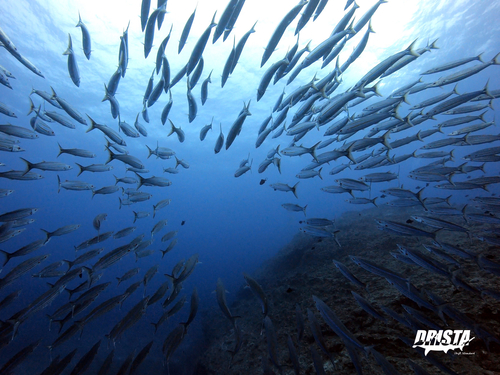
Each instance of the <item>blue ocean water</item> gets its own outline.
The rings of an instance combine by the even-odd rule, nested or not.
[[[274,140],[269,136],[259,148],[254,148],[259,128],[284,88],[286,94],[310,81],[315,73],[319,79],[334,69],[334,61],[321,71],[318,62],[303,70],[293,83],[285,86],[286,77],[270,86],[261,100],[256,102],[256,90],[266,69],[281,58],[297,40],[293,33],[296,20],[289,26],[267,64],[260,68],[262,53],[276,25],[296,2],[246,2],[232,33],[225,42],[209,40],[203,55],[205,66],[199,82],[193,91],[198,107],[196,119],[189,124],[185,76],[171,91],[174,103],[169,119],[186,133],[186,141],[180,144],[175,134],[168,137],[170,123],[160,124],[160,113],[169,99],[165,92],[149,110],[150,124],[138,117],[148,130],[148,137],[125,138],[130,154],[139,158],[150,172],[146,176],[164,176],[173,182],[169,187],[143,187],[139,190],[153,194],[150,200],[119,209],[118,194],[93,196],[90,191],[58,191],[57,178],[90,182],[97,188],[115,184],[114,176],[134,176],[118,161],[112,161],[113,171],[103,173],[84,172],[79,178],[75,161],[83,165],[107,162],[104,135],[98,129],[86,134],[86,127],[73,121],[77,129],[71,129],[49,122],[56,135],[52,137],[41,135],[35,140],[20,139],[23,153],[1,153],[2,170],[22,170],[26,167],[20,156],[32,162],[57,161],[69,164],[74,168],[66,172],[37,171],[45,177],[36,181],[0,180],[0,187],[15,192],[1,200],[1,213],[28,207],[36,207],[35,221],[20,235],[2,244],[2,249],[11,252],[44,236],[40,229],[52,231],[67,224],[82,224],[79,229],[65,236],[55,237],[35,254],[51,254],[44,263],[1,291],[0,298],[21,288],[21,296],[1,314],[2,321],[26,306],[47,289],[44,279],[34,279],[30,275],[53,261],[75,258],[74,246],[98,234],[92,226],[93,217],[101,213],[108,213],[100,232],[116,231],[132,225],[138,227],[133,234],[121,240],[110,239],[101,244],[108,251],[126,243],[143,232],[148,240],[152,226],[162,219],[168,219],[167,227],[155,236],[151,249],[164,250],[168,244],[159,241],[167,231],[178,230],[178,244],[163,259],[159,251],[136,262],[131,254],[104,272],[100,282],[113,282],[98,298],[102,301],[123,292],[130,282],[116,286],[115,279],[133,267],[140,267],[140,273],[132,281],[139,281],[150,267],[159,264],[159,271],[147,287],[147,294],[154,293],[179,261],[198,253],[200,263],[183,285],[188,301],[195,286],[200,296],[200,309],[216,308],[214,292],[217,278],[222,278],[228,291],[235,291],[243,283],[242,272],[251,273],[294,237],[304,216],[301,212],[290,212],[280,206],[285,203],[307,205],[307,217],[337,218],[345,211],[365,208],[344,202],[348,195],[326,194],[319,188],[335,184],[335,178],[361,178],[366,171],[345,170],[337,176],[327,175],[335,162],[323,166],[322,177],[299,181],[297,200],[290,192],[274,191],[268,184],[280,182],[294,185],[299,180],[294,176],[313,159],[308,155],[281,158],[281,174],[273,164],[262,174],[257,173],[257,167],[271,148],[290,146],[291,138],[283,135]],[[120,104],[120,119],[132,125],[143,107],[142,99],[155,62],[157,48],[172,26],[172,35],[165,51],[173,76],[185,65],[194,46],[217,10],[216,20],[225,8],[225,2],[169,2],[161,31],[156,29],[153,48],[146,60],[143,51],[144,34],[140,27],[140,1],[98,2],[7,1],[2,6],[0,26],[22,54],[41,70],[45,78],[37,77],[2,49],[0,55],[1,64],[17,78],[10,80],[13,90],[0,86],[0,99],[17,114],[17,118],[2,117],[2,122],[29,128],[29,95],[32,88],[50,92],[50,88],[81,112],[118,131],[118,121],[112,118],[108,102],[102,102],[104,86],[117,68],[120,37],[129,23],[129,62],[125,77],[121,79],[116,96]],[[426,53],[404,68],[381,81],[379,89],[385,98],[394,90],[418,79],[422,71],[447,62],[484,53],[483,59],[488,62],[500,51],[499,28],[495,21],[500,11],[496,2],[450,1],[427,1],[389,2],[380,6],[372,19],[373,33],[364,52],[342,77],[339,93],[348,90],[370,69],[385,58],[405,48],[417,38],[416,46],[422,48],[436,39],[439,48]],[[66,301],[63,294],[50,306],[20,325],[18,335],[1,353],[5,360],[37,338],[42,338],[42,344],[24,364],[26,373],[49,365],[47,345],[57,338],[55,330],[47,332],[48,320],[45,316]],[[116,349],[117,358],[124,358],[134,349],[138,350],[154,338],[155,364],[161,364],[161,343],[177,323],[187,319],[190,307],[187,302],[183,309],[154,335],[150,323],[158,320],[162,312],[159,305],[153,305],[136,325],[126,332]],[[99,355],[103,359],[109,351],[105,335],[142,296],[142,286],[122,307],[86,328],[80,342],[75,338],[59,347],[57,354],[64,355],[78,345],[77,359],[98,340],[103,339]],[[315,22],[309,22],[299,36],[299,50],[310,40],[312,49],[326,38],[343,14],[343,4],[331,1]],[[256,22],[255,33],[250,36],[236,68],[224,87],[220,88],[220,77],[235,35],[237,41]],[[250,114],[231,147],[213,154],[220,123],[226,136],[244,104],[250,102]],[[489,89],[497,89],[500,83],[496,65],[458,83],[459,93],[482,89],[488,80]],[[399,180],[379,185],[381,189],[401,185],[414,190],[423,183],[407,178],[407,172],[427,162],[415,158],[383,170],[399,173]],[[177,158],[186,160],[191,166],[174,175],[163,174],[163,168],[175,167],[175,159],[163,160],[148,156],[146,145],[154,149],[157,144],[175,150]],[[70,33],[81,77],[80,88],[74,85],[68,74],[67,56],[62,56]],[[92,37],[92,53],[89,61],[83,55],[81,31],[76,26],[79,11]],[[185,22],[197,5],[196,15],[186,47],[177,55],[178,41]],[[63,148],[86,148],[98,155],[93,160],[58,154],[58,142]],[[453,84],[408,96],[411,105],[451,89]],[[312,130],[297,143],[309,147],[323,139],[324,128]],[[201,106],[200,84],[213,69],[207,104]],[[345,61],[366,30],[366,26],[340,52],[340,62]],[[236,179],[233,173],[250,153],[251,171]],[[411,153],[421,146],[418,141],[396,150],[395,155]],[[172,203],[152,217],[153,205],[167,197]],[[199,138],[199,130],[213,120],[213,128],[202,143]],[[459,206],[467,201],[466,192],[453,192],[453,202]],[[148,211],[152,215],[133,224],[133,211]],[[375,1],[359,1],[358,18],[373,5]],[[3,271],[5,276],[22,259],[11,259]],[[416,132],[410,129],[400,134],[391,134],[391,141]],[[201,335],[199,323],[195,318],[191,336]],[[433,189],[431,196],[448,197],[448,191]],[[497,175],[496,162],[486,165],[487,172]],[[457,156],[471,152],[483,145],[467,147],[467,152],[457,149]],[[358,196],[374,198],[379,193],[373,189]],[[487,121],[494,121],[496,109],[485,114]],[[35,105],[44,104],[39,96],[30,95]],[[496,127],[490,127],[481,134],[497,134]],[[430,129],[435,123],[425,122],[420,129]],[[400,108],[402,115],[409,113],[407,104]],[[322,151],[329,151],[343,143],[336,143]],[[438,140],[442,135],[436,134],[426,141]],[[491,186],[489,194],[497,192],[497,186]],[[78,279],[69,286],[74,287],[84,279]],[[348,163],[344,156],[335,163]],[[294,109],[287,116],[290,122]]]

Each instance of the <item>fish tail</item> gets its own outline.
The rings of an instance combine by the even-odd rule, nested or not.
[[[42,229],[39,230],[43,231],[46,236],[46,240],[44,241],[44,245],[45,244],[49,241],[51,237],[51,233],[49,231]]]
[[[297,191],[296,190],[298,185],[300,181],[298,182],[292,187],[292,191],[296,198],[298,199]]]
[[[352,153],[352,149],[355,144],[353,143],[347,150],[347,155],[346,155],[349,159],[350,160],[355,164],[357,164],[356,160],[353,155]]]
[[[136,173],[135,173],[136,175],[139,179],[139,181],[136,189],[138,190],[143,184],[144,182],[144,178],[138,174]]]
[[[388,150],[392,149],[392,146],[391,146],[389,141],[387,140],[390,138],[390,134],[392,130],[388,130],[383,136],[383,142],[382,142],[384,146],[386,146]]]
[[[122,201],[120,197],[119,198],[119,209],[123,208],[122,207]],[[134,222],[135,224],[135,220],[134,218]]]
[[[58,158],[63,152],[63,150],[60,144],[59,143],[58,141],[59,152],[57,156]]]
[[[306,212],[307,204],[306,204],[303,209],[304,216],[306,217]]]
[[[410,55],[417,57],[421,56],[413,49],[413,48],[417,40],[416,38],[410,45],[410,46],[407,47],[406,51],[408,51]]]
[[[67,263],[69,268],[68,269],[72,268],[74,264],[74,261],[64,260],[62,260],[66,263]],[[72,294],[70,291],[70,298]],[[69,291],[68,289],[67,291]]]
[[[35,107],[33,101],[32,102],[31,97],[29,97],[30,104],[30,108],[28,113],[26,114],[27,116],[32,113],[35,109]]]
[[[60,191],[61,185],[61,181],[59,175],[57,175],[58,185],[58,194]]]
[[[83,21],[82,23],[80,12],[78,12],[79,14],[79,20],[76,26],[74,27],[79,27],[83,26]]]
[[[370,87],[370,90],[375,93],[378,97],[382,97],[382,95],[379,90],[379,85],[381,81],[379,81],[372,87]]]
[[[96,128],[95,125],[96,124],[94,120],[87,114],[88,119],[89,118],[91,123],[89,128],[86,130],[86,134],[87,133],[95,129]]]
[[[105,83],[104,82],[105,94],[105,95],[103,99],[102,98],[102,102],[103,102],[110,99],[111,94],[109,92],[107,87]],[[119,121],[120,123],[120,118]],[[120,128],[119,129],[120,131]]]
[[[171,129],[168,135],[166,136],[168,137],[174,133],[175,131],[175,127],[173,123],[170,119],[168,119],[171,125]]]
[[[69,55],[73,54],[72,45],[72,41],[71,36],[68,32],[69,41],[68,39],[68,46],[66,50],[63,54],[64,55]]]
[[[492,59],[492,63],[495,65],[500,65],[500,53],[499,53]]]
[[[84,167],[81,165],[75,162],[75,163],[79,168],[79,174],[78,172],[77,177],[81,175],[81,174],[84,170]]]
[[[320,140],[319,142],[318,142],[314,145],[311,147],[310,153],[313,157],[315,161],[319,163],[319,159],[318,161],[316,152],[317,148],[321,142]]]
[[[153,150],[148,146],[146,144],[146,146],[148,150],[149,154],[147,158],[149,159],[149,157],[153,154]]]
[[[173,275],[165,274],[163,275],[168,278],[173,284],[175,281],[175,277]]]
[[[26,170],[23,175],[23,176],[27,174],[33,167],[33,164],[28,161],[25,159],[21,157],[19,158],[26,163]]]
[[[63,319],[59,319],[61,320],[53,320],[50,322],[55,322],[59,324],[59,327],[58,334],[60,334],[62,330],[65,323],[65,320]]]
[[[323,177],[321,176],[321,172],[323,168],[323,167],[318,170],[318,176],[321,177],[319,178],[323,180]]]
[[[53,100],[57,98],[57,95],[52,86],[50,86],[51,88],[52,94],[51,99]]]
[[[371,199],[371,203],[373,203],[375,207],[379,207],[378,206],[376,203],[376,199],[377,201],[378,197],[375,197],[372,201]]]
[[[0,253],[2,253],[5,257],[5,261],[3,263],[2,267],[4,267],[8,262],[11,258],[11,255],[7,252],[3,250],[0,249]]]
[[[279,153],[279,151],[280,145],[278,145],[276,149],[276,154],[280,156],[282,155]]]
[[[111,151],[109,147],[106,147],[107,150],[109,154],[109,157],[105,164],[107,164],[113,160],[113,156],[114,156],[113,152]]]

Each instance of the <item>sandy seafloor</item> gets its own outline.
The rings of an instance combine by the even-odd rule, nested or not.
[[[265,263],[254,276],[263,288],[269,303],[269,315],[274,325],[278,342],[277,352],[284,374],[294,374],[286,342],[287,333],[293,338],[303,374],[316,374],[309,348],[313,344],[324,360],[324,369],[327,374],[356,374],[355,369],[341,340],[326,324],[315,307],[312,295],[316,295],[326,303],[360,342],[367,346],[371,345],[403,374],[414,374],[406,360],[413,360],[431,374],[443,373],[424,359],[419,353],[399,340],[397,336],[405,336],[413,342],[415,333],[383,313],[378,306],[386,306],[402,315],[402,303],[419,310],[432,321],[442,326],[442,322],[434,313],[423,308],[401,294],[384,279],[374,275],[355,265],[348,256],[353,255],[362,257],[411,278],[411,282],[420,289],[431,290],[498,338],[500,334],[500,302],[488,296],[481,297],[468,291],[457,289],[450,280],[419,267],[405,264],[392,257],[389,252],[397,252],[396,243],[423,250],[421,243],[430,243],[430,239],[398,236],[377,229],[375,219],[381,219],[405,222],[413,214],[424,214],[423,209],[418,207],[390,209],[386,206],[342,214],[336,221],[340,248],[332,238],[323,239],[315,238],[299,232],[291,243],[282,249],[275,258]],[[261,332],[262,312],[260,304],[249,288],[242,288],[227,295],[232,314],[241,316],[237,323],[243,332],[243,344],[229,368],[231,356],[227,350],[234,350],[235,336],[231,324],[219,310],[207,312],[203,320],[207,347],[198,365],[197,374],[263,374],[262,358],[268,357],[266,334]],[[483,341],[476,337],[462,352],[456,350],[454,356],[440,352],[430,352],[458,374],[500,374],[500,345],[492,342],[488,351]],[[439,231],[438,240],[486,255],[492,259],[498,259],[498,247],[489,246],[475,239],[471,242],[465,233]],[[458,259],[462,265],[462,277],[473,286],[499,291],[499,278],[482,270],[473,262]],[[335,359],[337,369],[333,369],[331,363],[316,344],[307,322],[306,308],[312,309],[320,323],[327,347]],[[352,289],[372,303],[387,320],[387,324],[372,317],[359,306],[351,294]],[[368,293],[351,283],[334,267],[332,259],[343,262],[368,288]],[[305,321],[305,332],[302,342],[297,343],[296,303],[300,305]],[[382,370],[370,355],[369,359],[361,357],[364,374],[383,374]],[[449,326],[443,329],[465,329],[458,323],[447,317]],[[464,226],[462,216],[449,216],[449,220]],[[486,223],[469,227],[475,231],[490,228]]]

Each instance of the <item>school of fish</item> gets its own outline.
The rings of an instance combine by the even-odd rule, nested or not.
[[[397,198],[384,203],[396,207],[421,207],[423,213],[404,222],[377,220],[379,228],[394,235],[422,238],[426,251],[399,246],[395,258],[448,278],[456,287],[471,294],[471,298],[490,298],[493,304],[499,300],[499,290],[473,288],[460,274],[461,262],[471,262],[494,277],[500,277],[500,263],[494,260],[493,254],[477,253],[440,240],[441,230],[499,247],[500,199],[488,191],[500,181],[497,165],[500,160],[500,147],[492,145],[500,140],[500,135],[488,133],[495,124],[492,106],[500,91],[486,83],[474,91],[462,92],[459,85],[487,68],[492,76],[500,63],[500,54],[471,56],[423,71],[419,79],[381,98],[379,83],[426,54],[439,53],[438,41],[424,42],[416,40],[399,52],[386,56],[349,89],[341,85],[352,63],[361,57],[373,31],[370,19],[387,0],[377,0],[372,7],[361,11],[355,1],[347,1],[342,18],[334,23],[330,36],[319,35],[310,43],[299,43],[300,32],[328,7],[341,11],[341,5],[325,0],[299,0],[278,23],[261,57],[261,81],[255,84],[256,98],[245,98],[241,112],[228,115],[230,123],[220,124],[213,154],[227,151],[237,140],[251,112],[252,99],[261,101],[271,83],[286,82],[285,89],[255,135],[255,148],[264,145],[269,136],[281,141],[258,166],[258,174],[275,165],[268,186],[282,196],[299,198],[301,179],[330,179],[329,185],[318,188],[318,193],[347,194],[349,204],[378,206],[387,196]],[[125,332],[146,316],[147,309],[164,309],[159,322],[152,322],[151,341],[123,360],[118,374],[135,374],[157,342],[152,339],[162,324],[182,309],[188,297],[181,294],[183,282],[194,272],[199,260],[197,254],[187,254],[166,274],[159,263],[140,273],[141,260],[159,252],[151,247],[154,242],[168,242],[160,257],[167,258],[183,235],[167,228],[166,208],[174,197],[157,200],[150,211],[135,210],[132,225],[112,231],[103,231],[108,213],[97,215],[91,223],[96,231],[81,243],[74,243],[75,255],[56,260],[42,250],[82,226],[78,223],[36,233],[29,225],[44,215],[37,207],[27,207],[19,200],[15,210],[0,209],[0,236],[2,263],[0,278],[0,351],[12,343],[29,320],[39,319],[60,325],[56,340],[36,336],[12,357],[0,359],[0,374],[16,374],[35,349],[56,354],[39,374],[59,374],[72,366],[72,374],[87,373],[99,351],[105,351],[104,340],[118,346]],[[170,175],[181,173],[191,165],[159,140],[147,141],[148,161],[140,160],[129,147],[148,135],[148,124],[159,122],[166,126],[165,135],[181,142],[204,142],[213,124],[202,126],[197,139],[191,139],[169,116],[175,109],[171,88],[185,79],[188,125],[196,120],[200,108],[210,99],[210,84],[216,84],[211,68],[204,66],[203,54],[210,54],[210,44],[226,42],[244,8],[245,0],[230,0],[224,9],[217,10],[194,45],[183,69],[171,75],[169,57],[183,50],[196,17],[196,8],[185,24],[177,49],[169,50],[171,29],[181,27],[162,0],[152,10],[150,0],[143,0],[138,6],[144,39],[144,59],[154,52],[156,64],[144,92],[141,112],[137,114],[133,127],[121,118],[118,89],[127,72],[129,59],[139,59],[143,56],[129,56],[128,26],[120,38],[116,72],[104,84],[104,98],[116,123],[105,124],[94,118],[91,108],[82,108],[57,95],[57,82],[47,82],[50,92],[34,87],[26,98],[30,126],[11,125],[8,119],[20,117],[7,105],[10,90],[16,90],[16,81],[26,77],[14,77],[7,65],[20,63],[42,79],[45,75],[15,47],[16,38],[0,29],[0,55],[6,67],[0,66],[1,100],[0,104],[1,200],[16,200],[16,191],[9,188],[9,181],[39,181],[53,172],[57,177],[57,190],[90,191],[92,195],[117,195],[120,209],[153,200],[148,188],[165,189],[173,183],[165,177],[150,175],[148,168],[160,160],[175,159],[175,167],[162,169]],[[350,270],[356,265],[387,280],[398,291],[445,322],[445,316],[473,331],[489,351],[500,339],[429,291],[426,296],[406,277],[360,257],[351,256],[352,265],[335,261],[336,268],[363,291],[367,288]],[[95,152],[60,143],[53,160],[29,160],[16,154],[44,142],[44,137],[56,136],[58,125],[80,132],[101,131],[108,162],[88,165],[81,158],[96,158]],[[359,355],[373,358],[387,375],[399,373],[378,351],[353,335],[320,297],[310,296],[325,323],[340,337],[359,374],[363,373]],[[270,318],[265,290],[249,275],[244,273],[244,279],[262,306],[263,324],[268,349],[263,364],[263,373],[274,373],[269,364],[283,374],[284,368],[276,353],[277,333]],[[79,66],[93,60],[92,34],[79,13],[77,27],[81,28],[81,48],[75,44],[70,30],[66,50],[68,76],[77,89],[81,81]],[[188,317],[163,336],[162,352],[166,368],[185,337],[198,312],[200,299],[194,287]],[[290,201],[281,205],[286,210],[303,214],[301,231],[313,237],[336,239],[336,226],[332,218],[310,218],[303,206]],[[59,351],[70,339],[81,334],[91,322],[111,313],[121,317],[113,327],[101,326],[101,339],[89,348],[80,349],[76,344],[68,354]],[[49,289],[8,316],[1,311],[16,303],[25,285],[18,280],[31,272],[34,280],[49,279]],[[258,32],[258,20],[233,46],[222,68],[221,88],[235,71],[248,39]],[[237,341],[231,358],[244,352],[238,320],[230,311],[221,278],[215,287],[217,304],[232,325]],[[290,157],[310,155],[296,177],[299,181],[280,182],[281,165]],[[140,280],[128,286],[126,291],[102,301],[98,296],[113,283],[99,281],[103,274],[114,273],[118,285],[135,277]],[[316,342],[334,365],[335,359],[323,344],[321,329],[313,310],[306,313]],[[409,318],[394,317],[409,327],[438,326],[408,306]],[[102,186],[92,183],[92,173],[112,175],[119,165],[126,166],[127,176],[114,176],[115,184]],[[400,179],[400,173],[426,185],[416,190],[387,186],[387,182]],[[298,41],[283,54],[283,48],[276,50],[287,28],[294,28]],[[470,190],[480,193],[460,208],[450,202],[454,195]],[[352,292],[359,305],[377,319],[386,320],[362,295]],[[151,215],[156,221],[149,233],[135,233],[135,222]],[[287,344],[295,375],[301,372],[293,338],[289,334]],[[311,65],[318,67],[318,77],[307,77],[307,83],[294,86],[293,81]],[[252,154],[235,167],[234,177],[239,178],[253,168]],[[142,284],[144,293],[128,311],[117,310]],[[165,21],[172,22],[169,33],[153,52],[155,36]],[[158,119],[149,117],[148,111],[162,96],[168,99]],[[135,256],[138,267],[123,272],[117,269],[120,260]],[[324,373],[322,358],[313,346],[310,359],[319,375]],[[147,283],[158,273],[164,273],[165,280],[156,291],[147,290]],[[9,247],[9,240],[17,236],[38,238],[19,248]],[[112,348],[97,373],[109,374],[115,352]],[[416,158],[433,160],[407,172],[405,161]],[[348,178],[348,170],[376,170],[358,179]],[[9,169],[9,164],[18,158],[27,166],[24,170]],[[396,149],[414,143],[414,152],[400,155]],[[55,161],[62,154],[72,155],[74,164]],[[354,48],[344,63],[338,58],[340,51]],[[65,172],[78,169],[78,179],[64,179]],[[304,145],[299,140],[314,133],[317,141]],[[428,93],[426,100],[415,103],[412,94]],[[364,35],[356,46],[348,43],[357,33]],[[442,199],[437,189],[451,190],[450,195]],[[297,306],[299,329],[303,321],[301,306]],[[327,163],[331,169],[329,175],[344,174],[338,178],[326,176]],[[331,70],[326,74],[319,69],[328,66]],[[426,373],[414,366],[416,374]],[[477,223],[489,225],[478,229]]]

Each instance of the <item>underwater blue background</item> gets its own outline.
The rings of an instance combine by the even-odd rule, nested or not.
[[[274,62],[280,60],[297,39],[293,34],[296,19],[285,33],[268,63],[260,69],[260,60],[266,44],[276,25],[296,2],[284,1],[247,1],[231,35],[225,42],[209,40],[203,55],[205,68],[193,93],[198,103],[198,115],[192,123],[188,123],[185,76],[172,90],[173,106],[169,118],[186,133],[185,143],[179,143],[175,134],[169,137],[170,124],[161,125],[160,114],[169,97],[164,93],[149,111],[150,124],[139,118],[148,131],[148,137],[126,138],[130,153],[144,162],[151,175],[167,177],[173,184],[168,187],[140,187],[154,196],[150,200],[119,208],[118,194],[92,196],[90,191],[57,191],[57,178],[90,182],[98,188],[116,183],[113,176],[132,176],[119,161],[112,161],[113,171],[104,173],[85,172],[77,178],[76,164],[106,163],[108,157],[103,134],[97,130],[86,133],[86,127],[73,121],[77,129],[69,129],[54,123],[49,124],[57,136],[21,141],[22,153],[1,153],[0,162],[7,164],[0,171],[26,168],[19,155],[32,162],[59,161],[72,165],[73,169],[66,172],[38,172],[45,178],[33,182],[0,179],[0,187],[14,190],[13,194],[0,200],[1,213],[25,207],[37,207],[36,220],[20,235],[0,245],[1,249],[10,252],[44,236],[39,229],[54,230],[67,224],[82,224],[78,230],[67,235],[53,238],[35,254],[50,254],[44,265],[60,259],[75,259],[74,246],[98,234],[92,226],[93,217],[101,213],[108,213],[100,232],[115,231],[134,225],[138,228],[132,235],[118,240],[110,239],[91,248],[104,246],[107,251],[126,243],[143,232],[148,240],[152,227],[161,219],[169,220],[165,229],[156,235],[150,249],[165,250],[167,243],[160,243],[161,236],[171,230],[178,230],[178,244],[162,259],[160,251],[137,262],[133,256],[128,256],[104,272],[100,282],[114,282],[100,295],[100,301],[123,292],[130,282],[116,286],[115,279],[136,266],[142,270],[132,281],[138,281],[150,267],[159,264],[159,271],[147,287],[147,294],[153,294],[177,262],[197,253],[201,262],[183,285],[188,301],[194,286],[198,289],[201,309],[216,308],[215,285],[219,276],[224,282],[230,303],[243,282],[242,271],[251,274],[297,234],[304,216],[301,212],[288,212],[280,206],[285,203],[307,204],[307,217],[337,218],[345,211],[366,208],[345,202],[349,195],[327,194],[319,189],[341,177],[360,178],[369,171],[345,170],[336,176],[327,175],[332,166],[349,161],[346,157],[323,166],[322,177],[299,181],[297,199],[289,192],[274,191],[267,185],[278,182],[294,185],[299,180],[294,176],[313,159],[309,156],[282,157],[281,175],[273,164],[261,175],[256,169],[271,148],[288,146],[292,139],[284,134],[275,140],[269,136],[257,150],[255,144],[259,128],[283,90],[287,93],[311,80],[315,73],[320,79],[334,68],[334,61],[321,71],[317,63],[305,69],[291,85],[285,86],[286,77],[275,85],[270,85],[263,98],[257,103],[256,92],[262,74]],[[155,62],[157,48],[173,24],[172,35],[165,51],[173,77],[184,65],[197,39],[209,24],[215,10],[219,16],[226,2],[169,1],[164,23],[160,31],[156,30],[152,53],[144,60],[139,14],[140,1],[8,1],[1,5],[0,26],[21,52],[43,72],[45,79],[31,73],[4,50],[0,49],[0,64],[13,73],[13,90],[0,86],[0,101],[10,106],[17,115],[16,119],[1,115],[1,122],[29,128],[29,97],[32,87],[50,92],[50,87],[79,111],[117,130],[118,125],[111,115],[108,102],[101,102],[107,82],[117,67],[120,36],[129,23],[129,63],[126,75],[120,82],[116,96],[120,104],[121,119],[133,125],[136,116],[142,109],[142,97]],[[391,1],[380,6],[371,21],[374,31],[364,52],[343,76],[343,82],[338,91],[343,93],[381,60],[405,48],[416,38],[418,49],[437,39],[438,49],[425,54],[406,67],[381,81],[380,90],[385,98],[394,90],[418,79],[421,72],[449,61],[481,54],[487,62],[500,52],[500,4],[495,1]],[[81,342],[74,337],[57,350],[61,353],[80,345],[90,348],[98,339],[103,338],[99,356],[106,356],[104,334],[142,297],[142,286],[122,307],[85,327]],[[53,305],[22,324],[15,340],[1,352],[2,358],[8,358],[37,337],[43,337],[43,346],[57,338],[55,330],[48,332],[46,314],[54,311],[66,296],[60,296]],[[299,50],[310,40],[312,48],[326,38],[344,13],[341,2],[331,1],[315,22],[309,22],[300,34]],[[151,340],[153,329],[149,323],[159,320],[161,309],[155,304],[117,345],[117,356],[124,359],[134,348],[138,350]],[[2,291],[0,297],[21,288],[21,296],[2,313],[2,319],[21,309],[47,289],[44,279],[33,279],[30,272]],[[380,169],[400,174],[399,180],[374,185],[371,191],[355,195],[374,198],[380,189],[399,186],[414,190],[423,183],[409,179],[407,172],[431,160],[412,158],[401,164]],[[250,100],[250,113],[231,148],[215,155],[213,150],[220,124],[225,135],[241,109]],[[220,88],[220,75],[232,47],[233,34],[237,40],[256,22],[255,33],[250,36],[237,65],[224,88]],[[460,93],[482,89],[488,80],[490,89],[500,88],[499,66],[491,66],[474,76],[457,84]],[[153,148],[158,145],[171,148],[191,166],[174,175],[163,174],[163,168],[175,167],[175,159],[163,160],[148,156],[146,145]],[[81,77],[80,87],[75,86],[68,75],[67,57],[62,55],[67,46],[67,33],[71,34]],[[88,61],[82,53],[80,29],[75,28],[79,11],[92,36],[92,55]],[[196,15],[186,47],[177,55],[178,40],[185,22],[197,5]],[[181,312],[162,327],[155,337],[160,344],[176,323],[187,318],[190,306],[187,302]],[[65,148],[85,148],[97,154],[95,159],[84,159],[64,154],[58,157],[58,143]],[[408,96],[411,104],[452,89],[454,84]],[[183,353],[190,353],[189,346],[201,333],[199,316],[183,345]],[[202,106],[199,99],[201,83],[213,69],[207,104]],[[309,147],[322,139],[323,130],[312,129],[299,143]],[[342,64],[365,32],[366,27],[348,43],[339,56]],[[238,178],[233,174],[248,154],[253,162],[251,171]],[[416,142],[395,150],[396,155],[410,154],[424,143]],[[171,204],[152,217],[153,205],[165,198],[171,198]],[[452,202],[458,206],[467,202],[466,192],[454,191]],[[202,143],[199,138],[199,130],[213,120],[213,128]],[[359,0],[358,17],[376,2]],[[134,223],[133,211],[150,211],[151,215]],[[450,191],[428,188],[427,195],[446,197]],[[498,175],[498,163],[486,163],[487,174]],[[469,146],[464,150],[457,148],[456,159],[479,148]],[[33,356],[41,359],[48,356],[48,349],[39,347]],[[22,260],[15,258],[3,269],[3,275]],[[412,129],[391,136],[391,141],[414,133]],[[487,121],[493,121],[498,111],[496,107],[485,115]],[[479,191],[476,196],[499,192],[496,184],[487,192]],[[480,134],[498,134],[497,127],[489,127]],[[422,130],[432,127],[435,122],[427,122],[418,127]],[[32,95],[35,105],[43,103],[40,97]],[[407,115],[409,105],[403,105],[400,113]],[[36,368],[31,357],[24,366]],[[444,137],[436,134],[425,140],[430,141]],[[439,73],[426,81],[439,78]],[[161,356],[157,345],[155,355]]]

